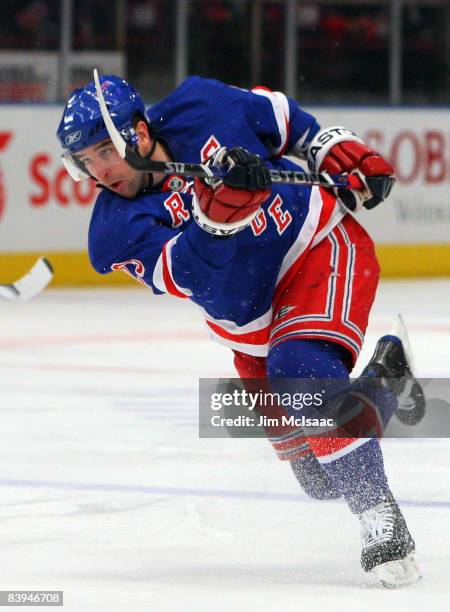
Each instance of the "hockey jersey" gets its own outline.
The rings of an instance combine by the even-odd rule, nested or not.
[[[194,223],[191,215],[192,183],[178,177],[169,177],[162,186],[142,192],[132,199],[126,199],[106,189],[97,197],[89,229],[89,252],[92,265],[101,274],[120,269],[132,275],[142,284],[151,287],[156,294],[166,293],[195,302],[202,310],[213,339],[233,348],[255,356],[267,356],[270,327],[277,298],[296,274],[309,250],[319,242],[345,216],[345,210],[330,190],[294,185],[273,185],[271,194],[251,224],[244,230],[228,238],[217,238],[207,233]],[[167,98],[149,109],[148,118],[175,161],[192,162],[204,161],[221,146],[241,146],[260,155],[270,168],[299,169],[296,164],[282,156],[285,152],[304,158],[309,144],[319,128],[315,119],[282,93],[259,88],[249,91],[198,77],[190,77]]]

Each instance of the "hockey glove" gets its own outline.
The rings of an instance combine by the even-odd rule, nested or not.
[[[218,236],[228,236],[244,229],[249,225],[258,212],[262,204],[269,196],[271,192],[271,181],[269,172],[260,157],[251,153],[240,147],[229,149],[222,146],[207,163],[217,166],[225,166],[227,170],[226,175],[220,179],[214,178],[201,180],[195,179],[193,203],[193,216],[197,223],[206,231]]]
[[[321,172],[325,171],[331,174],[349,173],[350,177],[350,183],[356,185],[354,189],[343,188],[337,189],[337,195],[347,208],[354,212],[362,208],[372,209],[387,198],[395,182],[394,169],[379,153],[369,147],[351,131],[343,127],[331,127],[323,130],[316,135],[311,144],[308,151],[308,167],[315,172]]]

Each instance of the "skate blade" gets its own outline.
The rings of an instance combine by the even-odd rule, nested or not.
[[[425,399],[422,387],[416,378],[414,360],[411,346],[407,331],[406,326],[401,315],[399,313],[395,318],[391,330],[391,335],[398,337],[402,343],[405,356],[412,378],[399,398],[399,403],[396,415],[400,422],[409,426],[419,424],[425,415]]]
[[[406,326],[402,317],[399,313],[395,318],[391,329],[390,334],[397,337],[401,340],[406,359],[411,373],[414,378],[416,377],[415,370],[414,360],[411,346]]]
[[[385,588],[393,589],[411,585],[417,582],[421,577],[419,569],[415,561],[413,553],[404,558],[405,559],[388,562],[375,567],[372,571],[377,577]]]

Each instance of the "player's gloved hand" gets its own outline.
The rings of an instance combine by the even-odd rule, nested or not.
[[[337,174],[348,173],[350,182],[354,187],[353,189],[343,188],[338,189],[338,195],[341,201],[352,211],[356,211],[363,207],[372,209],[387,198],[395,182],[394,169],[378,152],[370,148],[351,131],[343,127],[331,127],[323,130],[316,135],[311,144],[308,151],[308,165],[313,172],[321,172],[325,171],[331,174]]]
[[[271,183],[270,174],[260,157],[251,153],[240,147],[229,149],[222,147],[208,160],[209,164],[216,166],[225,166],[226,172],[224,178],[196,179],[194,187],[193,208],[193,216],[197,223],[205,230],[215,235],[222,236],[232,235],[248,226],[259,211],[261,205],[269,196],[271,192]]]

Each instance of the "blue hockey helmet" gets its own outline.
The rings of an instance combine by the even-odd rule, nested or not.
[[[108,138],[108,133],[102,117],[93,80],[85,86],[74,90],[70,95],[64,109],[62,118],[57,131],[57,136],[64,150],[62,160],[70,175],[76,180],[81,180],[90,176],[76,156],[78,152],[87,147]],[[132,123],[133,117],[138,113],[145,119],[145,107],[140,96],[133,87],[122,78],[112,75],[102,75],[100,79],[102,91],[109,111],[115,125],[127,142],[131,144],[136,144],[136,137]]]

